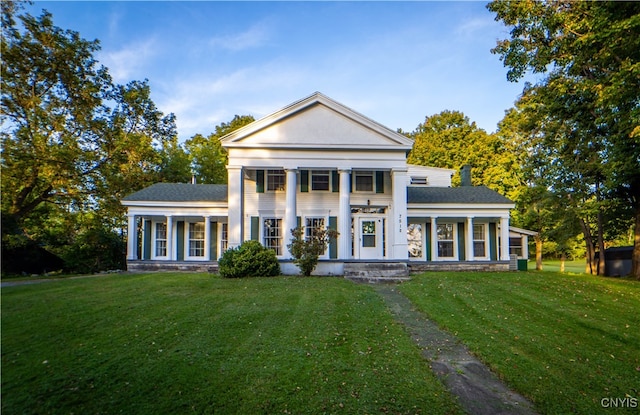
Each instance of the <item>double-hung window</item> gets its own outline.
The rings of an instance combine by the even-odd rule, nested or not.
[[[438,224],[437,227],[438,253],[438,257],[443,258],[454,258],[454,225],[450,223],[448,224]]]
[[[311,187],[313,191],[330,191],[330,185],[331,175],[329,170],[311,170]]]
[[[285,191],[285,186],[286,178],[284,170],[267,170],[266,180],[267,182],[267,191]]]
[[[486,257],[486,241],[485,224],[474,224],[473,227],[473,241],[474,257]]]
[[[423,246],[422,225],[413,223],[408,225],[407,230],[407,236],[409,256],[411,258],[423,258]]]
[[[165,222],[159,222],[155,224],[155,257],[163,257],[167,256],[167,226]]]
[[[263,245],[266,247],[274,250],[277,256],[282,256],[282,243],[283,239],[282,228],[282,219],[274,218],[266,218],[263,222]]]
[[[204,257],[205,245],[205,235],[204,222],[198,222],[196,223],[189,223],[188,235],[189,255],[191,257]]]
[[[374,171],[354,171],[355,190],[358,192],[374,192]]]
[[[307,217],[305,220],[305,239],[310,240],[314,236],[320,231],[325,231],[325,217]],[[326,248],[325,251],[320,255],[326,255]]]
[[[221,225],[221,229],[220,244],[221,254],[225,252],[228,248],[228,223],[222,223]]]

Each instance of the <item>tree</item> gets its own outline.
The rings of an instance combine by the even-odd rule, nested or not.
[[[53,24],[52,15],[45,11],[38,18],[25,13],[15,18],[16,8],[13,2],[2,2],[2,31],[1,46],[3,71],[1,80],[2,152],[2,215],[13,229],[28,240],[38,236],[39,228],[33,224],[48,220],[41,215],[59,216],[65,220],[81,217],[81,212],[96,211],[98,222],[110,233],[123,225],[123,208],[118,201],[122,196],[156,181],[161,160],[157,150],[175,137],[175,117],[171,114],[165,117],[152,103],[148,81],[135,81],[125,85],[114,85],[106,67],[98,64],[93,55],[100,49],[98,40],[87,41],[74,31],[61,29]],[[3,241],[17,236],[3,232]],[[45,204],[56,208],[43,209]]]
[[[528,72],[546,74],[545,78],[533,87],[527,86],[525,92],[531,102],[535,104],[536,118],[541,121],[540,130],[544,132],[545,139],[541,145],[546,147],[549,163],[566,166],[553,177],[553,187],[563,189],[569,195],[579,193],[572,200],[572,206],[584,213],[595,209],[598,249],[604,250],[603,238],[606,197],[613,197],[624,201],[633,207],[635,222],[635,233],[633,274],[640,279],[640,171],[640,16],[640,4],[632,2],[575,2],[571,1],[539,2],[517,2],[506,0],[496,0],[488,5],[488,9],[496,13],[496,18],[512,28],[510,39],[499,41],[493,52],[500,55],[508,69],[507,78],[511,81],[518,81]],[[581,220],[586,242],[590,237],[591,225]]]
[[[222,123],[214,128],[216,130],[207,137],[197,134],[185,142],[185,146],[191,158],[193,171],[198,183],[203,183],[214,184],[219,183],[223,184],[227,183],[227,172],[226,168],[227,160],[227,151],[222,146],[219,139],[230,133],[255,121],[254,117],[249,115],[235,115],[233,119],[228,123]]]
[[[338,236],[338,232],[333,229],[326,229],[314,228],[311,235],[305,235],[305,231],[304,227],[297,227],[290,230],[293,237],[291,243],[286,246],[294,259],[294,263],[299,267],[304,276],[310,276],[313,271],[316,267],[318,262],[319,256],[325,253],[331,240],[335,240]]]
[[[466,164],[472,165],[474,169],[472,184],[477,185],[484,185],[509,197],[520,185],[520,180],[518,176],[518,162],[517,155],[508,141],[503,140],[500,136],[486,133],[461,112],[445,110],[439,114],[428,117],[408,136],[415,140],[407,161],[412,164],[431,166],[444,168],[459,169]],[[460,183],[459,171],[452,177],[452,182],[455,186]]]

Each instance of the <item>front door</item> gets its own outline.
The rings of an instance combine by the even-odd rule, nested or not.
[[[383,259],[383,233],[382,218],[378,217],[360,217],[358,220],[358,230],[359,234],[358,247],[358,259]]]

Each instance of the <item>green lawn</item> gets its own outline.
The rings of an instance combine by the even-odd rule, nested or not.
[[[638,413],[640,402],[640,283],[635,281],[548,272],[513,272],[509,273],[430,273],[415,277],[412,281],[401,285],[401,290],[417,307],[440,325],[460,338],[478,356],[512,387],[532,400],[540,413],[553,414]],[[623,399],[630,398],[625,402],[635,402],[636,408],[602,408],[602,399]]]
[[[371,288],[338,278],[286,278],[227,280],[205,274],[143,274],[60,281],[2,289],[2,412],[7,414],[86,413],[165,414],[189,413],[273,414],[278,413],[408,413],[459,413],[459,409],[435,377],[408,335],[392,319],[381,298]]]

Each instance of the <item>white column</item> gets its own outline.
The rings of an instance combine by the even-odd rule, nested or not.
[[[437,224],[437,217],[433,216],[431,219],[431,257],[432,261],[437,261],[438,259],[438,251]]]
[[[127,246],[127,260],[137,260],[138,258],[137,252],[138,240],[137,235],[138,237],[136,216],[132,214],[128,214],[128,223]]]
[[[204,256],[205,260],[210,261],[211,259],[210,255],[211,249],[211,230],[210,217],[208,216],[204,216],[204,224],[205,228],[204,243],[205,249]]]
[[[166,219],[167,235],[167,244],[166,242],[167,248],[167,255],[169,260],[174,260],[176,259],[176,255],[174,255],[173,250],[173,240],[174,236],[173,227],[173,219],[171,215],[168,215]]]
[[[504,217],[501,217],[500,222],[501,246],[501,260],[505,261],[509,261],[509,217],[508,216]]]
[[[465,249],[465,253],[466,261],[470,261],[474,260],[473,237],[473,217],[469,216],[466,220],[466,228]]]
[[[391,221],[393,225],[391,226],[392,233],[391,244],[392,246],[391,259],[408,259],[407,224],[407,192],[406,188],[407,184],[407,168],[404,169],[393,169],[391,173],[392,175],[392,216]]]
[[[243,170],[241,166],[227,166],[228,174],[228,248],[237,248],[243,241],[243,223],[244,217],[243,194]]]
[[[287,247],[291,242],[292,239],[291,230],[297,227],[297,203],[296,199],[297,185],[297,169],[293,168],[294,169],[286,169],[286,182],[285,186],[286,190],[286,199],[285,214],[283,222],[283,242],[282,253],[284,258],[290,258],[291,256]]]
[[[529,254],[528,251],[528,236],[523,234],[521,237],[522,253],[522,258],[524,259],[528,259]]]
[[[338,239],[338,259],[351,259],[351,217],[350,198],[351,170],[347,169],[339,169],[340,179],[339,202],[338,225],[338,230],[339,234]]]

